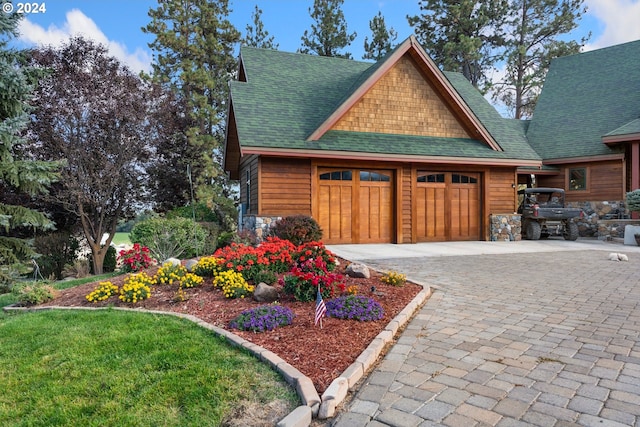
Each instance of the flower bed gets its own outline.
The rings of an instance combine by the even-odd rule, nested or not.
[[[323,319],[323,328],[314,325],[315,302],[298,301],[294,295],[285,293],[283,284],[274,283],[281,297],[277,303],[293,313],[291,324],[270,329],[265,327],[265,332],[258,332],[233,329],[234,333],[274,352],[312,379],[317,389],[320,393],[355,360],[371,341],[399,311],[403,309],[422,288],[409,282],[402,286],[394,286],[381,281],[381,276],[373,271],[370,279],[356,279],[343,275],[347,262],[342,259],[338,267],[335,257],[316,242],[314,247],[292,250],[286,242],[270,241],[266,249],[253,249],[236,246],[237,256],[229,249],[218,251],[213,257],[236,266],[261,266],[260,272],[270,265],[282,271],[284,265],[304,256],[304,261],[294,264],[298,266],[312,259],[322,258],[328,262],[319,272],[340,276],[342,286],[333,297],[327,295],[327,305],[335,297],[357,294],[367,299],[367,304],[379,304],[384,314],[382,318],[373,320],[359,316],[349,319],[330,317]],[[89,284],[62,291],[60,296],[47,305],[84,306],[130,306],[191,314],[219,327],[231,330],[231,322],[244,311],[257,309],[263,305],[249,297],[228,299],[221,289],[213,286],[214,277],[208,277],[202,283],[192,287],[184,287],[175,282],[150,286],[150,297],[140,300],[137,296],[135,305],[113,297],[93,303],[85,298],[98,284]],[[113,285],[121,287],[129,276],[125,275],[112,279]],[[158,267],[145,271],[149,277],[157,277]],[[207,263],[214,276],[219,262]],[[283,278],[287,273],[279,272],[278,277]]]

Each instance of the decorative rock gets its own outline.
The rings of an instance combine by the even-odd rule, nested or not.
[[[521,215],[517,214],[510,214],[492,214],[490,217],[490,235],[491,241],[517,241],[521,240]]]
[[[177,266],[181,265],[181,261],[179,259],[175,258],[169,258],[163,262],[162,265],[166,264],[167,263],[171,263],[171,265],[176,266]]]
[[[345,272],[348,276],[356,278],[366,278],[366,279],[370,278],[370,273],[369,269],[366,265],[358,263],[353,263],[346,267]]]
[[[197,261],[192,259],[186,261],[185,266],[188,272],[193,272],[193,268],[197,265]]]
[[[279,296],[278,292],[275,287],[266,284],[262,282],[256,286],[253,295],[254,300],[261,302],[270,303],[278,300]]]

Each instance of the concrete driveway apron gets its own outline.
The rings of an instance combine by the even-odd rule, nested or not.
[[[640,426],[640,248],[600,242],[569,242],[550,240],[545,242],[480,242],[407,245],[341,245],[329,247],[337,254],[353,261],[361,261],[377,270],[394,270],[405,273],[410,280],[429,285],[434,289],[433,295],[418,312],[380,363],[361,383],[351,399],[330,425],[337,427],[378,426],[601,426]],[[607,258],[610,252],[622,252],[628,256],[629,262],[612,262]]]

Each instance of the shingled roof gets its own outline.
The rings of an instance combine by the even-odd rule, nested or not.
[[[418,60],[430,61],[412,36],[400,45],[400,53],[387,55],[382,61],[374,63],[245,47],[241,48],[241,81],[230,82],[230,135],[237,135],[237,141],[243,153],[295,153],[320,156],[324,153],[348,156],[384,155],[386,159],[444,159],[448,162],[464,162],[470,159],[486,159],[486,163],[539,165],[541,158],[528,144],[525,134],[526,124],[516,120],[504,119],[462,75],[457,73],[442,73],[432,64],[427,64],[438,73],[439,84],[452,94],[451,101],[460,105],[459,115],[477,128],[481,139],[449,138],[330,130],[331,118],[341,109],[349,108],[349,99],[357,96],[363,86],[375,84],[375,79],[398,60],[399,55],[420,53]],[[234,165],[225,165],[229,170]]]
[[[619,153],[623,148],[619,146],[607,146],[602,142],[605,136],[640,130],[637,120],[640,116],[640,40],[623,44],[552,60],[548,74],[527,132],[527,137],[532,147],[546,160],[607,155]]]

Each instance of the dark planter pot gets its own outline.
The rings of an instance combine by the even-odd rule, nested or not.
[[[635,234],[637,235],[634,235],[635,240],[638,246],[640,246],[640,236],[639,234]]]

